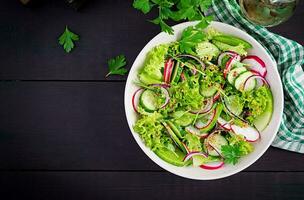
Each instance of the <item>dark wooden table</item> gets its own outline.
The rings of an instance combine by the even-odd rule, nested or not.
[[[152,162],[138,147],[129,130],[124,113],[123,96],[126,77],[114,76],[104,79],[107,71],[106,60],[121,53],[125,54],[129,61],[128,69],[139,52],[148,41],[159,32],[158,27],[148,23],[143,15],[132,8],[130,0],[117,0],[91,1],[79,13],[69,8],[62,1],[46,1],[37,8],[22,7],[18,1],[7,0],[1,2],[0,11],[0,156],[0,199],[14,199],[130,199],[242,199],[304,199],[304,155],[282,150],[271,147],[257,162],[242,172],[228,178],[214,181],[193,181],[178,177],[165,171]],[[296,14],[287,23],[271,29],[304,45],[304,4],[302,0]],[[69,25],[73,31],[79,34],[81,38],[73,52],[67,55],[58,44],[57,39],[66,25]]]

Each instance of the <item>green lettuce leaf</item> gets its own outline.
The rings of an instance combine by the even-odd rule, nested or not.
[[[205,41],[200,43],[196,46],[196,52],[197,54],[201,59],[210,61],[212,58],[216,57],[220,54],[220,50],[213,44],[209,42]]]
[[[246,56],[247,55],[247,51],[246,51],[244,46],[241,44],[237,46],[234,46],[230,45],[214,40],[212,40],[212,43],[216,46],[222,51],[233,51],[243,56]]]
[[[139,80],[142,82],[146,84],[161,83],[163,79],[163,77],[162,73],[164,66],[166,53],[167,55],[169,45],[165,44],[163,44],[153,48],[150,52],[148,52],[143,68],[139,71]]]

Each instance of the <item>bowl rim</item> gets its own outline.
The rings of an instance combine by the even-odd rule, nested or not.
[[[129,72],[125,86],[124,96],[124,100],[125,114],[127,119],[128,125],[133,137],[138,145],[145,154],[148,157],[161,168],[171,173],[184,178],[195,180],[214,180],[224,178],[236,174],[252,165],[254,163],[265,153],[270,146],[274,139],[277,134],[282,119],[284,103],[284,96],[281,77],[278,72],[277,65],[276,61],[269,54],[263,46],[254,38],[246,32],[240,29],[229,24],[224,23],[216,21],[212,21],[210,25],[212,26],[215,25],[227,26],[232,29],[235,29],[236,32],[241,32],[242,35],[246,35],[248,37],[252,40],[256,42],[259,47],[270,61],[275,68],[273,75],[279,79],[280,83],[278,87],[276,87],[276,90],[279,90],[280,95],[280,99],[278,100],[279,104],[279,111],[278,122],[275,128],[275,130],[272,136],[267,143],[261,152],[252,159],[248,161],[245,165],[222,175],[216,175],[213,177],[207,178],[203,178],[192,176],[188,176],[184,174],[176,172],[170,168],[171,164],[167,163],[164,164],[154,159],[149,153],[155,154],[151,149],[147,148],[138,135],[133,129],[133,124],[131,124],[131,121],[128,116],[128,108],[131,105],[127,105],[128,87],[131,83],[131,74],[136,72],[135,65],[138,59],[139,60],[143,53],[151,44],[151,43],[155,43],[154,40],[162,36],[162,34],[167,34],[163,32],[159,33],[155,36],[145,45],[137,56],[132,65]],[[176,25],[172,27],[175,32],[174,37],[178,30],[183,29],[189,26],[192,26],[198,23],[198,21],[194,21],[190,22],[183,22]],[[166,44],[165,40],[163,43]]]

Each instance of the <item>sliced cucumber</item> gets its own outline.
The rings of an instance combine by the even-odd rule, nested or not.
[[[273,97],[270,89],[268,89],[267,94],[267,99],[266,110],[259,116],[252,122],[259,131],[263,131],[268,125],[271,120],[273,111]]]
[[[248,70],[244,67],[238,67],[233,69],[228,73],[227,78],[228,82],[233,85],[234,85],[234,82],[237,77],[242,73]]]
[[[228,110],[232,113],[238,116],[242,113],[243,109],[243,106],[239,100],[239,97],[235,95],[230,95],[232,96],[226,97],[224,98],[225,104]]]
[[[219,83],[215,83],[214,85],[207,88],[200,87],[200,94],[205,97],[211,97],[215,95],[215,94],[218,90],[219,87],[220,89],[220,85]]]
[[[182,74],[183,69],[181,65],[182,65],[181,62],[176,62],[175,66],[174,67],[173,72],[171,76],[171,82],[176,83],[180,80],[181,72]]]
[[[158,98],[156,94],[156,93],[151,90],[146,90],[143,92],[142,93],[140,97],[140,103],[145,110],[149,112],[152,112],[158,109]]]
[[[208,136],[207,141],[209,144],[213,149],[213,151],[209,152],[209,151],[207,152],[211,155],[218,155],[222,153],[221,151],[221,147],[228,144],[228,142],[225,137],[222,136],[220,132],[215,132],[217,133],[211,134],[212,135]],[[215,149],[217,150],[214,150]]]
[[[234,85],[236,89],[240,91],[244,91],[244,85],[246,81],[249,77],[253,75],[253,73],[249,71],[245,72],[239,75],[235,80]],[[256,84],[256,80],[255,79],[251,79],[250,81],[251,82],[246,84],[250,84],[247,87],[246,91],[249,91],[255,88]]]
[[[165,161],[173,165],[178,166],[183,166],[188,162],[184,162],[183,160],[185,156],[185,153],[184,153],[178,149],[175,149],[175,151],[172,151],[165,147],[163,147],[155,150],[154,153],[159,157]]]

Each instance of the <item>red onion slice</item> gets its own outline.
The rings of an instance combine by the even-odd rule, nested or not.
[[[206,99],[204,102],[204,103],[203,107],[199,110],[194,110],[190,111],[191,113],[196,114],[206,114],[210,112],[214,104],[214,102],[212,98],[208,98],[210,99]]]
[[[248,87],[251,84],[249,84],[252,80],[256,80],[257,82],[256,88],[258,88],[265,85],[268,87],[270,87],[270,86],[267,80],[263,77],[259,75],[255,74],[255,75],[250,76],[245,80],[244,85],[244,91],[246,91]]]
[[[203,129],[210,125],[210,124],[213,120],[216,115],[216,110],[215,108],[211,114],[210,112],[210,116],[208,116],[209,118],[207,122],[205,123],[201,122],[203,121],[198,120],[196,121],[195,126],[197,129]]]
[[[186,57],[191,58],[197,61],[201,66],[202,71],[206,70],[205,69],[205,63],[204,65],[203,61],[199,60],[201,59],[197,57],[189,54],[180,54],[182,55],[178,55],[178,57]]]
[[[227,121],[220,117],[219,117],[217,121],[220,126],[221,127],[225,129],[226,130],[230,131],[231,129],[231,124]]]
[[[132,104],[133,108],[136,113],[140,113],[138,111],[139,100],[141,93],[145,90],[141,88],[137,90],[136,90],[133,95],[132,98]]]
[[[202,156],[206,158],[207,156],[205,153],[196,151],[192,151],[194,152],[190,152],[184,157],[183,161],[186,161],[190,159],[194,156],[198,156],[196,155]]]

